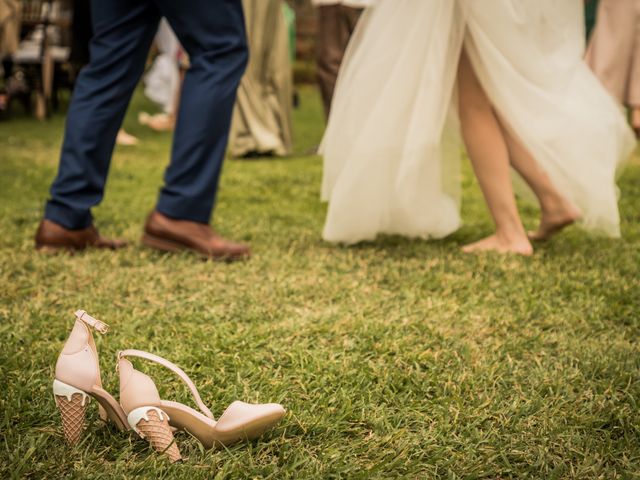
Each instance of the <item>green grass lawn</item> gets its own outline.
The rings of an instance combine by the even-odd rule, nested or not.
[[[640,162],[636,159],[621,178],[622,240],[592,237],[574,227],[538,249],[534,258],[463,255],[458,247],[491,232],[492,225],[468,165],[464,181],[463,229],[448,239],[430,242],[392,237],[350,248],[330,246],[319,238],[326,207],[319,202],[321,160],[308,154],[323,134],[320,103],[313,89],[302,89],[302,108],[296,112],[296,156],[286,159],[227,162],[214,223],[219,232],[252,244],[254,256],[250,262],[236,264],[206,263],[188,255],[164,256],[137,244],[144,218],[153,206],[170,147],[170,136],[146,131],[135,123],[137,112],[150,106],[137,94],[126,121],[127,130],[141,138],[142,146],[117,149],[104,202],[94,213],[103,232],[133,240],[133,246],[116,254],[95,251],[69,256],[42,256],[33,251],[33,237],[57,163],[63,124],[60,114],[44,124],[24,117],[0,125],[0,478],[172,478],[192,480],[210,478],[459,478],[640,479]],[[181,365],[196,382],[205,401],[218,416],[233,400],[282,402],[289,411],[282,424],[259,440],[216,452],[204,451],[192,437],[177,435],[186,462],[172,466],[134,435],[101,425],[93,402],[86,435],[75,449],[65,447],[51,391],[55,360],[71,327],[75,309],[83,309],[112,326],[110,334],[97,340],[106,388],[117,395],[115,355],[119,349],[136,348],[154,352]],[[162,369],[136,363],[156,378],[164,396],[190,403],[189,391]],[[522,205],[526,226],[535,226],[537,209]]]

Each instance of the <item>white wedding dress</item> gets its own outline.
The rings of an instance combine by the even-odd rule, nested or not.
[[[350,44],[339,77],[329,122],[321,150],[324,157],[322,196],[330,204],[322,237],[331,242],[353,243],[373,239],[381,233],[440,239],[460,228],[460,165],[462,150],[455,104],[455,84],[459,57],[463,44],[486,92],[501,117],[549,175],[556,187],[582,211],[582,226],[613,236],[620,235],[615,178],[619,166],[628,156],[636,143],[622,112],[582,60],[584,49],[583,0],[378,0],[366,10]]]

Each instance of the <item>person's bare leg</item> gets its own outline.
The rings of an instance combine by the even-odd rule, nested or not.
[[[477,178],[496,226],[496,233],[480,241],[464,247],[464,252],[493,251],[531,255],[533,250],[518,213],[510,177],[509,152],[502,130],[494,111],[481,85],[464,50],[459,63],[458,76],[459,110],[463,137]]]
[[[632,106],[631,109],[631,123],[637,137],[640,138],[640,106]]]
[[[528,233],[530,240],[545,240],[556,234],[566,227],[576,222],[581,216],[580,210],[561,194],[552,183],[548,175],[517,138],[510,131],[503,121],[499,119],[503,133],[510,155],[511,164],[530,187],[538,199],[541,210],[541,219],[537,231]]]

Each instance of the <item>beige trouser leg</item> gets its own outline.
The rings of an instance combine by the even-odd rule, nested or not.
[[[243,0],[250,54],[249,63],[238,90],[229,143],[229,151],[232,157],[241,157],[250,153],[284,155],[292,152],[292,114],[293,80],[290,58],[288,33],[281,0]]]
[[[586,61],[604,85],[619,102],[635,106],[640,105],[640,0],[601,0],[598,11],[596,24],[586,57]]]
[[[13,54],[18,50],[21,24],[21,3],[17,0],[0,0],[0,58]]]

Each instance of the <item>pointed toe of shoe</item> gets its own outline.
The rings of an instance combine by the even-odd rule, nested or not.
[[[217,422],[216,429],[221,433],[225,433],[230,434],[234,432],[240,433],[244,433],[246,437],[253,438],[271,427],[280,421],[286,412],[283,406],[275,403],[265,404],[250,404],[239,401],[235,401],[230,405]]]

